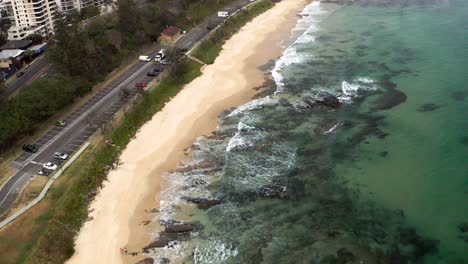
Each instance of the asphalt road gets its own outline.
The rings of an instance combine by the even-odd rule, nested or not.
[[[4,90],[1,95],[4,99],[9,97],[23,87],[30,84],[34,80],[44,75],[46,75],[49,69],[49,66],[44,57],[45,56],[40,56],[42,57],[37,58],[34,62],[24,69],[20,70],[26,74],[18,78],[10,84],[7,84]]]
[[[41,170],[44,163],[50,161],[56,164],[61,164],[59,160],[53,158],[54,152],[63,152],[70,155],[74,152],[95,132],[104,124],[111,120],[115,113],[121,109],[131,98],[137,94],[137,88],[134,87],[135,83],[142,82],[148,82],[152,79],[145,74],[155,66],[155,62],[143,62],[139,61],[122,74],[84,104],[73,112],[65,120],[68,126],[64,127],[55,127],[51,129],[41,138],[35,143],[39,148],[37,152],[33,154],[24,152],[14,161],[10,165],[18,170],[0,189],[0,216],[9,209],[21,192],[37,173]],[[225,18],[219,18],[215,14],[183,36],[178,41],[175,46],[181,48],[190,49],[200,40],[209,33],[210,30],[206,29],[207,23],[219,25]],[[250,3],[248,0],[240,0],[222,9],[231,13],[240,8]],[[31,69],[31,73],[26,72],[21,82],[12,84],[20,86],[37,76],[40,71],[34,73]],[[30,66],[42,69],[47,64],[42,60]],[[124,88],[131,92],[127,97],[123,99],[119,96],[120,92]],[[153,56],[163,47],[157,44],[150,55]]]

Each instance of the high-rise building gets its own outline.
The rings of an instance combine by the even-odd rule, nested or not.
[[[99,7],[104,3],[104,0],[57,0],[58,9],[61,11],[65,13],[69,13],[70,11],[75,10],[79,12],[82,9],[86,7],[94,5],[94,6]]]
[[[29,35],[34,34],[38,34],[44,36],[53,33],[53,16],[57,9],[57,5],[55,0],[11,0],[14,19],[15,21],[15,26],[12,26],[8,31],[8,39],[13,40],[23,39]]]

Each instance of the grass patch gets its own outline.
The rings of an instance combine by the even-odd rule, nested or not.
[[[235,15],[229,19],[224,22],[217,31],[212,34],[208,39],[201,43],[199,47],[191,54],[208,64],[212,64],[222,49],[224,42],[230,38],[241,28],[248,22],[258,15],[264,12],[275,5],[269,0],[261,0],[252,5],[245,9],[240,11]]]

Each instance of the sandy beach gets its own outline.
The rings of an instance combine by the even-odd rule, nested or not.
[[[75,246],[75,253],[68,263],[134,263],[144,258],[141,253],[137,256],[121,255],[119,248],[127,247],[130,252],[137,251],[150,242],[151,234],[157,227],[157,223],[143,224],[143,221],[152,221],[155,216],[144,212],[158,206],[158,194],[161,190],[162,176],[170,170],[174,169],[180,161],[184,159],[184,150],[192,144],[197,137],[208,134],[215,128],[218,114],[224,110],[249,101],[256,92],[253,88],[261,86],[265,80],[265,75],[258,67],[280,56],[283,46],[296,22],[299,13],[310,0],[284,0],[246,25],[223,46],[223,50],[214,63],[203,68],[203,75],[191,82],[158,113],[147,123],[143,126],[121,155],[121,166],[109,173],[108,180],[91,205],[93,219],[85,224],[78,235]]]

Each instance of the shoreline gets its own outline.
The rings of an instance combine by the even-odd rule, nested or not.
[[[203,70],[203,74],[184,87],[179,93],[166,104],[163,110],[154,115],[152,119],[144,125],[120,156],[121,166],[110,172],[106,183],[90,206],[92,220],[85,223],[75,242],[75,253],[67,263],[133,263],[144,258],[141,253],[136,256],[120,255],[119,248],[127,247],[129,252],[138,252],[151,241],[151,233],[157,231],[158,227],[157,221],[146,224],[154,219],[155,215],[144,212],[158,207],[158,196],[162,188],[163,175],[176,167],[178,163],[186,158],[185,151],[199,136],[207,135],[216,128],[218,116],[222,111],[249,101],[257,92],[254,88],[262,85],[265,80],[265,73],[259,67],[279,57],[283,49],[283,45],[289,38],[298,18],[298,14],[311,0],[283,0],[274,7],[253,19],[223,45],[223,49],[213,65],[207,65]],[[215,87],[216,83],[223,84]]]

